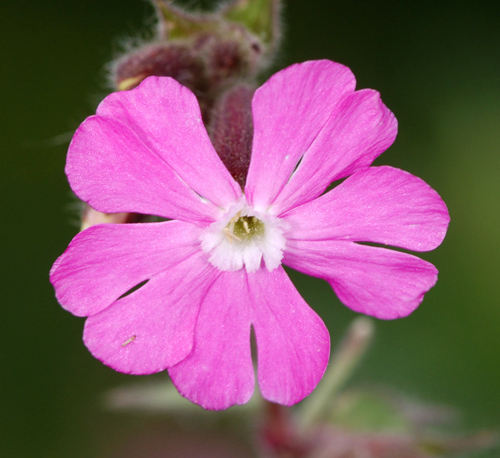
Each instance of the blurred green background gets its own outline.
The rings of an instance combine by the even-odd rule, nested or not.
[[[396,143],[376,161],[405,169],[431,183],[448,204],[452,220],[448,236],[440,249],[422,256],[440,269],[439,282],[414,314],[403,320],[376,323],[376,341],[352,383],[387,385],[426,401],[455,406],[463,413],[462,429],[500,427],[500,2],[441,1],[346,1],[316,0],[309,2],[288,0],[283,11],[286,39],[275,68],[310,59],[327,58],[349,65],[357,77],[359,87],[376,88],[399,121],[400,131]],[[51,264],[65,248],[77,229],[73,200],[63,172],[67,142],[72,132],[106,93],[104,65],[115,55],[124,39],[138,34],[151,22],[152,10],[145,0],[101,1],[23,0],[0,4],[1,207],[6,221],[2,225],[2,277],[4,281],[0,330],[0,456],[10,457],[126,457],[123,447],[136,434],[158,430],[162,439],[161,419],[136,414],[120,416],[102,409],[102,394],[111,388],[139,380],[108,369],[90,355],[81,342],[83,321],[60,309],[47,278]],[[301,292],[329,325],[334,345],[355,314],[341,305],[325,282],[293,276]],[[190,5],[203,6],[209,3],[190,1]]]

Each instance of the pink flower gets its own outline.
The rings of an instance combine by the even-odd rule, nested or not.
[[[250,345],[250,333],[253,326],[257,344],[257,377],[263,397],[271,401],[290,406],[310,394],[321,378],[329,360],[329,334],[322,320],[303,300],[284,271],[282,264],[328,281],[342,301],[353,310],[387,320],[410,315],[437,280],[437,270],[432,264],[405,253],[358,243],[371,242],[417,251],[432,250],[442,242],[450,218],[444,203],[434,190],[416,176],[388,166],[370,167],[374,159],[394,143],[398,122],[373,90],[355,91],[355,78],[348,68],[330,61],[313,61],[291,66],[273,76],[254,95],[252,107],[254,123],[253,151],[244,193],[217,156],[203,124],[195,95],[171,78],[150,77],[132,91],[110,94],[78,129],[69,148],[66,171],[72,189],[83,200],[102,213],[133,212],[156,215],[172,221],[143,224],[104,224],[93,226],[77,235],[54,265],[50,275],[60,304],[75,315],[87,317],[83,341],[95,357],[118,371],[134,374],[149,374],[167,369],[180,394],[208,409],[221,409],[248,401],[255,387]],[[126,292],[147,279],[147,284],[121,299]],[[326,194],[332,181],[350,177]]]

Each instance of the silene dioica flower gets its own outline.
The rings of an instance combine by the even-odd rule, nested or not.
[[[61,305],[77,316],[87,316],[83,341],[94,356],[118,371],[134,374],[149,374],[167,369],[172,380],[182,395],[207,409],[222,409],[249,401],[255,385],[250,343],[251,328],[255,333],[257,349],[257,378],[263,398],[286,405],[292,405],[311,393],[323,375],[329,360],[329,333],[319,316],[306,304],[283,269],[283,265],[328,281],[342,302],[355,311],[383,319],[403,318],[414,310],[438,278],[435,266],[409,254],[359,242],[389,245],[415,251],[433,250],[442,242],[450,219],[445,205],[437,193],[422,180],[406,172],[387,166],[371,167],[372,162],[394,142],[398,122],[373,89],[355,91],[355,78],[348,68],[325,59],[294,65],[276,74],[255,92],[252,103],[254,131],[251,161],[243,191],[217,155],[205,129],[195,95],[172,78],[148,77],[136,89],[110,94],[76,132],[69,149],[66,170],[71,187],[78,197],[102,213],[132,212],[159,216],[167,221],[151,223],[95,225],[78,234],[54,265],[50,277]],[[330,183],[346,178],[330,191]],[[145,280],[144,286],[124,295]]]

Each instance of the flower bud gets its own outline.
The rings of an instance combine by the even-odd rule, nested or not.
[[[253,134],[253,123],[251,109],[251,102],[254,90],[249,85],[239,84],[226,91],[218,100],[214,108],[209,131],[214,147],[224,164],[243,189],[246,180],[251,154]]]
[[[170,76],[193,91],[198,98],[206,123],[213,103],[224,90],[241,80],[252,81],[263,68],[268,65],[271,56],[277,45],[279,34],[278,20],[279,0],[237,0],[213,14],[187,12],[165,0],[152,0],[157,14],[157,29],[154,39],[150,42],[130,51],[111,64],[111,81],[114,87],[119,90],[132,89],[148,76]]]
[[[115,83],[118,90],[124,90],[131,89],[136,86],[141,80],[149,76],[171,76],[182,84],[190,88],[206,88],[206,78],[203,63],[200,58],[196,57],[187,46],[178,44],[166,46],[160,43],[146,46],[142,48],[137,52],[116,62],[114,71],[115,75]]]

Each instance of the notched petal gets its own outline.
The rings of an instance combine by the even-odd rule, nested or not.
[[[322,240],[324,241],[290,241],[284,260],[285,264],[299,271],[328,281],[342,302],[352,310],[382,319],[394,319],[409,315],[420,305],[424,296],[436,283],[438,270],[428,262],[411,255],[383,248],[360,245],[354,242]]]
[[[132,288],[162,272],[168,270],[200,250],[200,228],[191,224],[173,221],[159,223],[129,224],[124,225],[104,224],[93,226],[76,235],[66,250],[55,262],[50,273],[50,279],[55,289],[57,299],[64,308],[78,316],[90,316],[104,309]]]
[[[250,348],[250,330],[253,311],[247,305],[246,271],[242,269],[236,272],[222,272],[204,298],[196,326],[194,347],[190,355],[178,364],[169,369],[171,379],[181,394],[193,402],[207,409],[220,410],[248,402],[254,390],[254,373]]]
[[[355,78],[348,68],[332,61],[320,60],[293,65],[277,73],[255,92],[252,104],[254,123],[253,149],[245,191],[250,203],[264,210],[272,203],[285,185],[300,159],[312,144],[345,95],[353,92],[355,87]]]
[[[159,372],[182,361],[191,351],[194,339],[194,329],[203,296],[214,280],[217,274],[215,270],[204,261],[203,256],[199,255],[188,259],[154,278],[137,290],[119,299],[106,309],[88,318],[85,325],[84,342],[93,355],[107,365],[121,372],[141,375]]]
[[[359,171],[329,192],[317,199],[292,210],[283,217],[291,228],[289,238],[300,240],[326,240],[370,242],[395,246],[416,251],[426,251],[434,249],[441,243],[446,233],[450,218],[445,204],[436,191],[419,178],[399,169],[385,166],[369,168]]]

